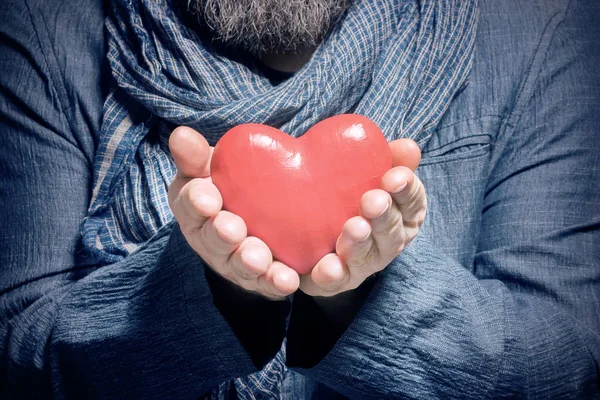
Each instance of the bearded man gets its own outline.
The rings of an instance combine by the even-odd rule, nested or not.
[[[449,0],[112,0],[104,1],[6,0],[0,4],[0,222],[0,393],[3,398],[211,398],[218,399],[443,398],[595,398],[600,395],[600,167],[600,40],[600,6],[593,1]],[[303,275],[278,260],[262,239],[249,235],[244,219],[224,209],[221,194],[211,179],[212,146],[232,127],[249,122],[271,125],[297,138],[321,120],[347,112],[366,116],[378,125],[390,143],[394,166],[382,176],[381,186],[361,196],[358,215],[345,222],[334,249]]]

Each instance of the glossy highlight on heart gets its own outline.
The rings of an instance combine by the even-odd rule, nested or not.
[[[323,256],[335,250],[335,244],[344,224],[350,218],[359,214],[359,200],[366,191],[380,187],[382,177],[392,166],[392,157],[387,141],[375,123],[363,116],[352,114],[345,114],[329,118],[318,123],[299,138],[294,138],[275,128],[259,124],[245,124],[234,127],[223,136],[215,146],[211,164],[211,174],[213,182],[222,194],[224,209],[240,216],[246,223],[249,235],[258,237],[268,245],[276,259],[286,264],[301,274],[308,273]]]

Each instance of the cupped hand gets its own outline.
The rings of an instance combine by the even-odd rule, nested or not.
[[[312,296],[321,296],[330,297],[357,288],[370,276],[384,269],[416,236],[424,220],[427,207],[426,193],[422,183],[414,173],[420,161],[420,150],[417,144],[409,139],[400,139],[390,143],[394,167],[383,176],[380,189],[376,189],[366,192],[360,200],[359,216],[353,217],[346,222],[336,244],[336,252],[324,256],[310,273],[300,277],[300,290]]]
[[[281,262],[274,261],[271,252],[266,244],[256,237],[247,236],[247,228],[241,217],[222,209],[222,197],[210,177],[210,162],[213,149],[202,135],[188,127],[179,127],[172,132],[169,141],[169,146],[177,168],[177,174],[170,186],[168,196],[171,209],[188,243],[214,271],[235,284],[249,291],[258,293],[268,298],[279,299],[289,295],[296,291],[299,285],[299,277],[296,272]]]

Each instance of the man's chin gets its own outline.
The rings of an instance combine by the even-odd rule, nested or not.
[[[189,0],[190,9],[197,17],[201,25],[207,28],[216,42],[231,48],[248,53],[260,58],[270,55],[298,54],[307,49],[314,49],[321,41],[333,25],[338,22],[350,4],[350,0]]]

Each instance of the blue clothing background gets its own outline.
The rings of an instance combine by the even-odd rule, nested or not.
[[[289,355],[300,353],[288,340],[288,362],[297,380],[308,389],[316,380],[351,398],[590,398],[599,397],[600,325],[600,5],[593,1],[534,0],[483,1],[473,70],[468,88],[458,95],[425,148],[418,172],[428,191],[429,213],[420,236],[380,275],[361,311],[328,355],[311,367]],[[98,269],[81,253],[79,229],[89,203],[95,146],[109,77],[104,59],[103,4],[97,1],[5,0],[0,5],[0,310],[1,393],[14,397],[195,398],[211,390],[217,383],[256,371],[249,355],[215,305],[199,258],[190,250],[178,230],[169,225],[139,252],[120,262]],[[267,347],[280,338],[264,338]]]

